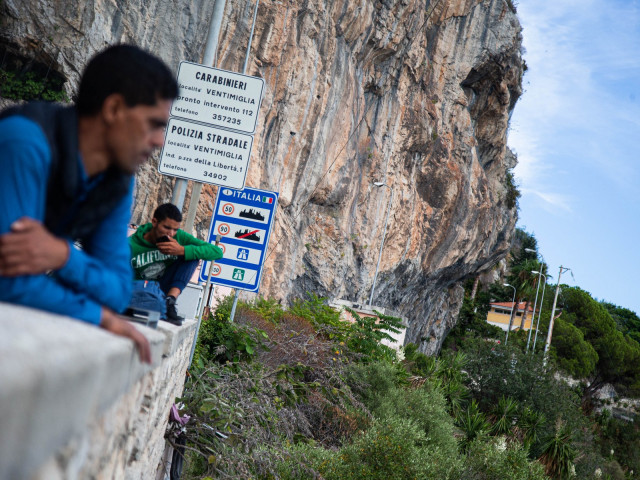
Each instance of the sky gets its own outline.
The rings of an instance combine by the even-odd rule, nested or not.
[[[518,156],[518,164],[513,171],[521,193],[518,226],[535,235],[539,251],[548,265],[552,283],[556,283],[560,265],[572,269],[563,275],[560,282],[585,289],[597,300],[604,300],[640,313],[640,0],[521,0],[517,5],[518,16],[523,27],[524,58],[528,67],[523,80],[523,93],[512,114],[508,143]]]

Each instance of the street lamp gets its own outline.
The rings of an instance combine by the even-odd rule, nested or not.
[[[373,185],[377,187],[387,187],[390,191],[390,195],[388,203],[386,216],[384,225],[382,238],[380,246],[376,269],[368,305],[371,308],[374,293],[381,259],[386,232],[390,209],[393,197],[393,188],[383,182],[374,182]]]
[[[537,336],[538,334],[540,321],[542,308],[544,297],[547,279],[546,275],[543,274],[544,279],[543,290],[541,300],[540,310],[538,315],[538,319],[536,325],[536,331],[534,337],[534,341],[532,349],[532,352],[535,353],[535,348],[537,340]]]
[[[533,312],[526,348],[527,352],[530,344],[531,335],[533,330],[533,324],[535,320],[535,316],[537,301],[539,290],[540,277],[543,276],[545,277],[545,287],[546,285],[546,277],[542,273],[542,267],[540,271],[531,271],[531,273],[538,275],[538,283],[536,291],[536,295],[534,303]],[[543,289],[543,295],[541,299],[541,307],[544,296],[544,287]]]
[[[546,366],[547,356],[551,341],[554,323],[554,316],[556,307],[560,284],[560,280],[562,273],[571,269],[560,265],[558,280],[556,288],[552,310],[550,320],[546,343],[545,345],[544,354],[543,365]]]
[[[513,318],[513,311],[515,304],[516,288],[510,284],[504,283],[503,285],[514,289],[514,291],[511,310],[509,322],[505,340],[505,344],[506,346],[508,339],[510,329],[511,330]]]
[[[540,262],[540,271],[532,271],[531,273],[538,275],[538,279],[537,284],[535,301],[534,302],[533,313],[531,321],[531,326],[529,330],[528,338],[526,347],[526,351],[528,351],[532,330],[533,323],[535,319],[535,314],[537,302],[539,291],[540,277],[542,274],[542,262]],[[536,260],[538,255],[536,249],[525,248],[524,251],[530,253],[536,254]],[[526,311],[525,314],[526,316]]]

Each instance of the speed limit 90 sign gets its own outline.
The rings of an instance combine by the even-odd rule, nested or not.
[[[218,224],[218,229],[217,229],[219,234],[224,236],[228,234],[230,230],[229,224],[223,223],[219,225]]]

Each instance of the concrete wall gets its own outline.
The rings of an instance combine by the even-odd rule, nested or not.
[[[161,461],[165,447],[164,435],[170,407],[182,391],[195,327],[195,321],[188,321],[180,328],[161,321],[158,330],[139,327],[150,341],[152,350],[152,366],[141,364],[131,341],[111,334],[99,328],[71,319],[31,309],[0,303],[0,479],[23,479],[46,480],[69,479],[152,479],[163,477]]]

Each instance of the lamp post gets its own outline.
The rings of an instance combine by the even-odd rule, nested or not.
[[[570,268],[560,266],[559,271],[558,280],[556,288],[552,310],[550,320],[548,332],[544,352],[544,356],[543,365],[547,366],[546,365],[547,357],[551,342],[554,322],[554,316],[556,307],[560,284],[561,275],[566,271],[570,270]]]
[[[530,329],[529,331],[527,343],[525,351],[529,351],[528,350],[533,329],[533,324],[535,320],[535,315],[539,290],[539,286],[542,274],[542,269],[541,267],[540,271],[531,271],[531,273],[538,275],[538,279],[536,293],[531,321]],[[546,283],[546,275],[545,277],[545,285]],[[541,300],[541,306],[542,304],[542,298]],[[542,267],[542,263],[541,266]]]
[[[513,311],[515,304],[516,288],[509,284],[505,283],[502,285],[510,287],[514,289],[514,291],[511,310],[509,322],[507,331],[505,339],[505,345],[507,344],[509,333],[512,326],[513,316]]]
[[[534,337],[534,342],[532,348],[532,353],[535,353],[535,349],[539,327],[541,315],[542,306],[544,298],[545,291],[547,279],[546,275],[543,274],[544,279],[543,290],[541,300],[540,310],[538,314],[538,319],[536,325],[536,331]]]
[[[542,273],[542,262],[540,262],[540,270],[530,272],[538,275],[538,279],[537,283],[536,294],[534,304],[532,317],[531,322],[531,326],[532,328],[535,318],[535,314],[537,302],[539,291],[540,276]],[[529,347],[531,337],[532,329],[530,327],[529,331],[527,343],[526,348],[527,352]],[[538,255],[536,249],[525,248],[524,251],[530,253],[536,254],[536,260]],[[525,314],[526,316],[526,311]]]
[[[393,197],[393,188],[383,182],[374,182],[373,185],[377,187],[387,187],[390,191],[390,195],[388,203],[383,232],[382,238],[380,246],[376,269],[375,271],[373,283],[369,300],[368,306],[371,307],[375,289],[383,248],[386,232],[390,209]]]

